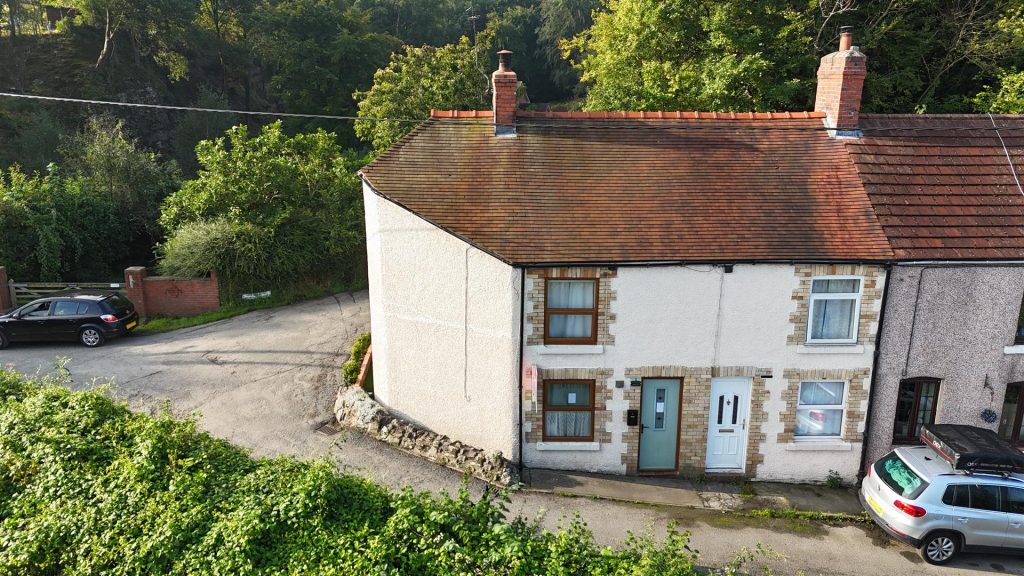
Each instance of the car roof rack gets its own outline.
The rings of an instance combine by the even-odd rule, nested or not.
[[[951,464],[954,470],[970,474],[974,473],[1007,475],[1024,472],[1024,455],[991,430],[973,426],[944,424],[940,425],[923,425],[920,439],[939,456]]]

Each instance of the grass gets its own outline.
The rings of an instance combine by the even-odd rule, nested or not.
[[[135,330],[135,334],[157,334],[206,324],[230,318],[253,311],[283,306],[297,302],[365,288],[365,280],[354,283],[330,282],[314,282],[283,290],[266,299],[243,301],[222,305],[219,310],[189,317],[168,317],[158,316],[150,317]]]
[[[742,515],[759,518],[766,518],[811,521],[827,524],[872,523],[866,513],[854,514],[800,510],[796,509],[777,509],[765,508],[736,513]]]

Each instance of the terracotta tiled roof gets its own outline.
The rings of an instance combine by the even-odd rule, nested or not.
[[[490,123],[481,116],[438,113],[361,171],[366,181],[379,194],[509,263],[522,264],[615,263],[689,261],[878,261],[891,259],[891,251],[843,143],[827,136],[819,113],[735,114],[687,113],[658,113],[522,113],[515,138],[495,137]]]
[[[897,258],[917,260],[939,259],[1024,259],[1024,198],[1007,157],[1008,153],[1018,171],[1024,167],[1024,118],[1017,116],[956,115],[860,115],[864,137],[846,143]],[[997,134],[993,127],[993,120],[997,126],[1006,128]]]

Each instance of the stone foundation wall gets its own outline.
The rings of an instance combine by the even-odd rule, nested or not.
[[[361,431],[372,437],[412,454],[463,473],[473,476],[490,483],[506,486],[517,483],[519,479],[516,467],[500,453],[488,454],[484,451],[421,428],[393,416],[382,406],[371,398],[359,386],[347,386],[339,390],[335,406],[335,415],[341,425]]]

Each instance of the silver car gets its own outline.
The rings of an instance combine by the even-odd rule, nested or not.
[[[984,551],[1002,553],[1024,552],[1024,476],[977,472],[972,474],[955,471],[950,464],[927,446],[897,448],[873,464],[861,484],[860,497],[862,505],[876,523],[892,536],[918,548],[925,561],[934,564],[945,564],[962,551]]]

